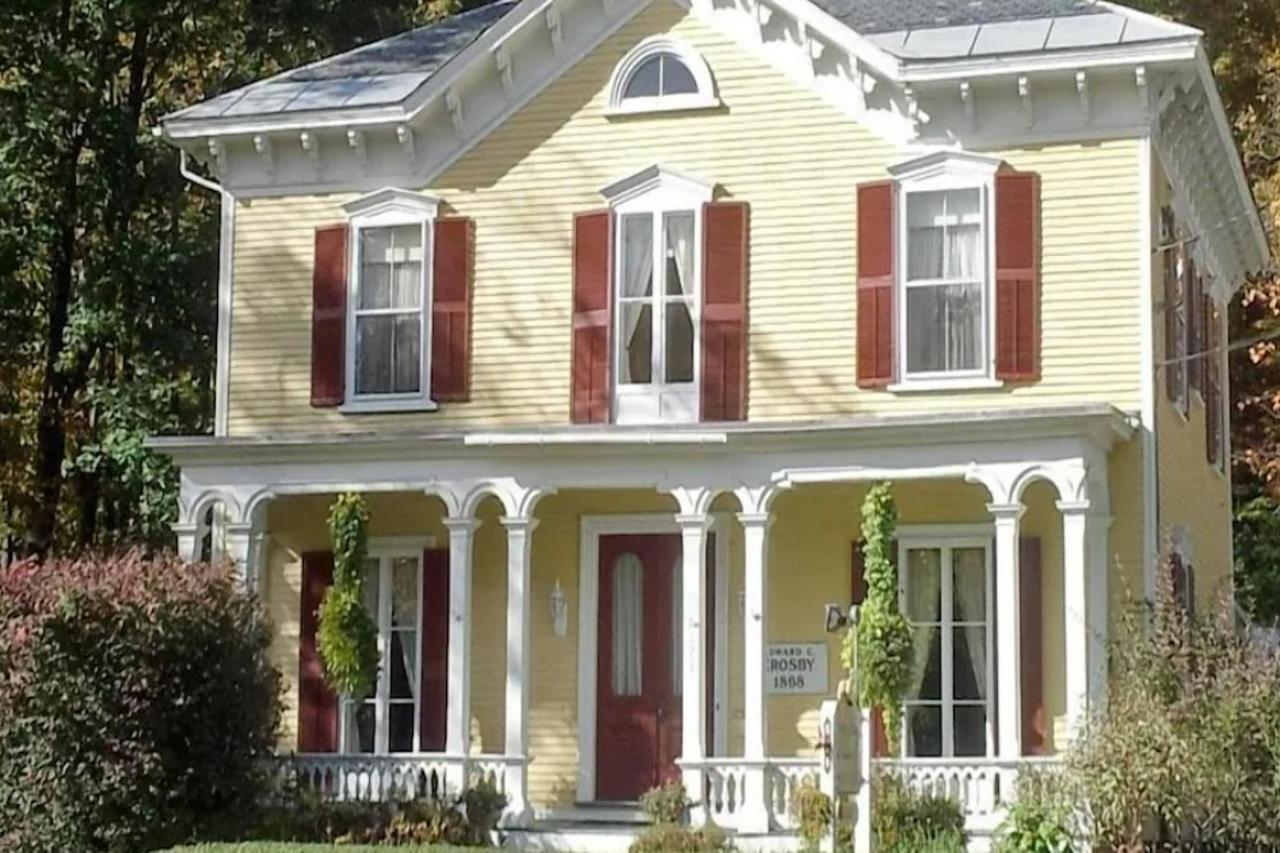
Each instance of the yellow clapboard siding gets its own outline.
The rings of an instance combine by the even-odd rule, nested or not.
[[[938,397],[858,391],[854,383],[855,185],[878,177],[903,154],[674,4],[658,3],[648,8],[462,158],[430,187],[454,211],[474,218],[478,234],[473,315],[472,399],[429,414],[354,417],[309,407],[310,287],[313,226],[340,220],[344,193],[240,202],[236,222],[234,319],[229,430],[233,433],[395,428],[568,422],[572,215],[602,205],[599,188],[655,161],[716,181],[722,193],[752,205],[749,382],[750,418],[761,421],[917,411],[938,406]],[[1134,409],[1139,401],[1138,145],[1133,139],[1002,152],[1013,167],[1041,172],[1043,192],[1043,380],[998,392],[947,395],[951,409],[1093,401]],[[639,40],[662,32],[684,39],[707,58],[727,110],[614,121],[603,116],[608,79],[616,62]]]

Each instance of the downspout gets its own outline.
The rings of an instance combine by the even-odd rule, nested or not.
[[[227,436],[229,415],[229,399],[228,395],[232,322],[233,279],[232,275],[235,208],[234,198],[222,185],[196,173],[189,168],[187,150],[180,148],[180,174],[189,182],[219,194],[221,215],[219,245],[219,264],[216,342],[215,403],[214,437]]]

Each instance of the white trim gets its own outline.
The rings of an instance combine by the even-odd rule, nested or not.
[[[629,534],[681,534],[674,514],[654,513],[648,514],[582,515],[580,520],[579,585],[578,712],[578,759],[577,802],[590,802],[596,799],[596,754],[598,623],[599,593],[599,540],[602,535]]]
[[[713,631],[715,652],[714,693],[714,726],[711,754],[717,757],[725,757],[728,751],[728,711],[730,703],[729,684],[729,655],[728,650],[730,634],[729,598],[730,578],[729,556],[730,514],[716,513],[711,530],[715,535],[715,570],[714,599],[715,607]]]
[[[1138,238],[1140,269],[1145,270],[1139,296],[1142,319],[1139,330],[1141,375],[1140,379],[1142,442],[1143,512],[1143,558],[1142,562],[1144,595],[1150,600],[1154,593],[1155,564],[1159,548],[1157,421],[1157,393],[1161,385],[1157,376],[1158,365],[1155,349],[1155,291],[1158,281],[1163,293],[1163,259],[1155,256],[1152,235],[1159,226],[1154,203],[1155,183],[1152,140],[1149,133],[1139,139],[1139,197]]]
[[[214,436],[227,436],[229,425],[229,394],[234,292],[234,258],[236,198],[224,190],[220,194],[220,231],[217,321]]]
[[[397,222],[406,217],[433,218],[437,216],[440,202],[439,198],[430,194],[393,187],[386,187],[363,195],[341,206],[348,218],[376,222],[379,215],[388,214],[392,220]]]
[[[1004,381],[994,378],[961,376],[954,379],[940,378],[936,379],[909,379],[891,384],[885,388],[889,393],[906,394],[928,392],[966,391],[979,390],[996,390],[1004,387]]]
[[[721,106],[709,66],[701,55],[683,41],[665,36],[654,36],[641,41],[618,62],[610,78],[608,106],[605,111],[605,116],[619,116],[671,111],[713,109]],[[697,89],[696,93],[627,98],[624,93],[632,77],[642,64],[662,54],[668,54],[683,64],[693,78]]]

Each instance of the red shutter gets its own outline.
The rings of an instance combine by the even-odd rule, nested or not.
[[[748,241],[749,237],[749,205],[744,202],[715,202],[704,205],[704,255],[702,330],[701,421],[740,421],[746,419]]]
[[[471,218],[451,217],[436,219],[434,243],[431,360],[431,397],[437,401],[467,401],[469,397],[470,310],[473,268],[474,227]]]
[[[1039,290],[1040,180],[1038,174],[1025,172],[1000,172],[996,180],[996,376],[1004,381],[1030,381],[1039,378],[1040,323],[1039,318]]]
[[[322,664],[317,650],[316,635],[318,620],[317,612],[326,591],[333,583],[333,557],[331,552],[307,552],[302,555],[302,568],[300,614],[299,669],[299,701],[297,743],[298,751],[303,753],[336,752],[338,747],[338,698],[325,682]]]
[[[1206,295],[1204,301],[1205,333],[1204,337],[1206,354],[1204,359],[1205,383],[1206,460],[1214,466],[1220,462],[1222,454],[1222,435],[1224,427],[1224,419],[1221,376],[1222,356],[1219,352],[1221,332],[1220,322],[1210,297]]]
[[[885,387],[893,381],[894,371],[893,299],[894,279],[895,184],[891,182],[878,182],[859,185],[857,192],[858,217],[857,232],[857,384],[863,388]]]
[[[1161,213],[1161,234],[1164,247],[1163,260],[1164,303],[1163,308],[1165,340],[1164,346],[1166,393],[1169,400],[1175,402],[1179,399],[1179,365],[1172,362],[1177,352],[1175,341],[1178,334],[1177,318],[1179,294],[1178,263],[1182,247],[1175,245],[1176,235],[1176,221],[1172,208],[1166,206]]]
[[[1187,266],[1188,274],[1185,292],[1186,296],[1186,351],[1188,359],[1188,381],[1191,390],[1203,391],[1204,358],[1200,357],[1203,350],[1202,287],[1202,277],[1193,258],[1189,258]]]
[[[852,544],[850,582],[850,603],[860,605],[865,601],[867,590],[865,575],[865,566],[861,540],[854,540]]]
[[[443,752],[446,744],[448,693],[447,665],[449,636],[449,580],[448,551],[444,549],[427,549],[423,555],[421,648],[422,690],[420,732],[421,752]]]
[[[608,210],[576,215],[574,225],[574,256],[571,420],[575,423],[603,423],[608,421],[610,405],[609,333],[610,329],[612,248],[612,215]]]
[[[1020,666],[1022,714],[1022,747],[1024,755],[1043,755],[1047,753],[1048,736],[1044,697],[1043,668],[1043,631],[1041,549],[1039,537],[1023,537],[1020,542],[1020,629],[1021,645]]]
[[[348,240],[348,226],[343,224],[317,228],[314,236],[311,398],[312,407],[331,407],[340,405],[344,401],[345,345]]]

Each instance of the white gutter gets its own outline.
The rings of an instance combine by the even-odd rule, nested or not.
[[[187,164],[188,153],[185,149],[179,148],[180,156],[180,165],[179,170],[181,175],[189,181],[208,190],[218,193],[223,196],[227,194],[223,186],[200,175],[190,170]]]

